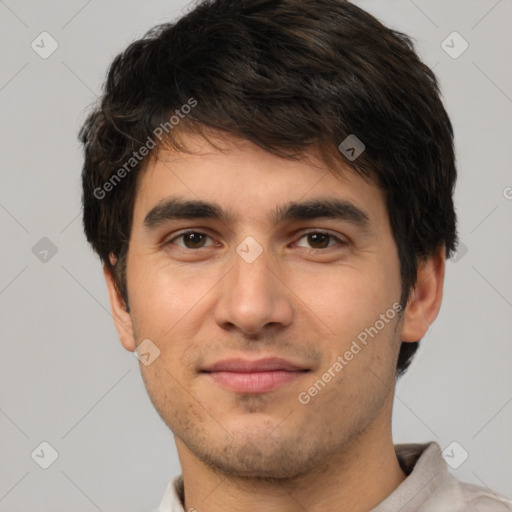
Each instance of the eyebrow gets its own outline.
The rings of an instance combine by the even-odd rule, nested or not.
[[[272,217],[272,221],[276,224],[293,220],[311,220],[321,218],[339,220],[351,223],[362,229],[369,228],[370,218],[367,213],[349,201],[329,198],[318,199],[301,202],[291,202],[277,207]],[[160,202],[149,211],[142,222],[147,229],[152,229],[170,220],[183,219],[211,219],[218,220],[227,224],[234,222],[234,216],[216,203],[199,200],[185,200],[175,197],[171,197]]]

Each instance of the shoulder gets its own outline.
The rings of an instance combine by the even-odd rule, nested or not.
[[[490,489],[467,483],[457,479],[453,473],[449,472],[447,464],[442,455],[440,447],[435,441],[424,444],[411,444],[395,445],[397,457],[403,470],[408,476],[398,489],[393,494],[393,504],[398,503],[403,507],[403,512],[512,512],[512,500],[498,494]],[[378,512],[386,512],[397,509],[383,508]]]
[[[432,495],[432,511],[440,511],[446,510],[446,505],[451,504],[453,512],[512,512],[512,501],[488,488],[475,485],[458,480],[453,474],[446,473],[439,483],[438,491]]]
[[[512,512],[512,500],[500,495],[489,489],[482,487],[462,482],[457,482],[462,499],[466,506],[465,510],[469,512]]]

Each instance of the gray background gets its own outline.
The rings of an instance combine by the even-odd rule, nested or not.
[[[113,326],[99,262],[86,244],[81,230],[79,177],[82,153],[76,138],[77,130],[100,89],[108,64],[120,50],[155,24],[169,20],[184,10],[185,1],[58,1],[0,0],[1,65],[0,70],[0,126],[2,187],[0,193],[0,222],[2,230],[0,292],[1,329],[0,362],[0,512],[28,511],[148,511],[157,506],[169,478],[180,471],[172,436],[151,406],[144,388],[135,357],[121,347]],[[459,252],[458,261],[447,264],[446,290],[441,314],[430,330],[409,373],[398,384],[394,416],[395,442],[438,441],[443,449],[456,440],[470,455],[453,473],[460,479],[489,487],[512,498],[512,377],[510,369],[512,358],[512,222],[512,147],[511,0],[449,1],[363,1],[356,2],[390,25],[415,37],[420,54],[439,76],[445,102],[455,128],[460,178],[456,194],[460,236],[468,252]],[[30,454],[45,440],[60,454],[48,469],[41,469]],[[30,47],[43,30],[49,32],[60,46],[45,60]],[[440,45],[455,30],[469,43],[469,48],[455,60]],[[454,53],[462,48],[460,39],[447,39]],[[53,255],[47,241],[38,242],[44,237],[50,239],[58,251]],[[461,448],[455,446],[454,459],[461,458]],[[51,455],[43,448],[38,461]]]

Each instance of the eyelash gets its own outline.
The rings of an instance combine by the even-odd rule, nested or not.
[[[348,245],[345,241],[341,239],[337,236],[325,231],[317,230],[314,230],[303,233],[298,240],[313,234],[318,234],[327,236],[336,241],[338,245],[342,247]],[[189,230],[181,233],[175,236],[164,243],[164,245],[171,245],[174,241],[184,237],[189,234],[203,235],[211,239],[213,239],[209,235],[200,231],[193,230]],[[329,245],[324,248],[305,248],[311,251],[324,251],[330,248],[335,247],[335,245]],[[213,246],[201,247],[195,249],[184,247],[178,245],[179,248],[184,250],[191,251],[197,251],[201,249],[205,249]]]

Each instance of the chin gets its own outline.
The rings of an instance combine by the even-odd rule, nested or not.
[[[252,479],[275,480],[291,479],[306,473],[321,462],[317,458],[318,453],[315,449],[310,455],[301,448],[302,443],[295,439],[272,438],[267,432],[264,437],[260,434],[252,437],[246,432],[243,439],[232,438],[230,443],[224,446],[216,446],[212,439],[208,446],[194,446],[187,442],[189,449],[201,460],[213,469],[231,477]]]
[[[260,455],[256,458],[254,453],[247,453],[242,455],[238,459],[228,458],[224,456],[216,457],[210,455],[206,457],[202,457],[203,462],[215,470],[229,477],[247,479],[257,479],[271,481],[277,481],[293,479],[305,473],[304,466],[300,461],[283,460],[273,454],[266,456]],[[250,452],[253,450],[249,449],[245,452]]]

